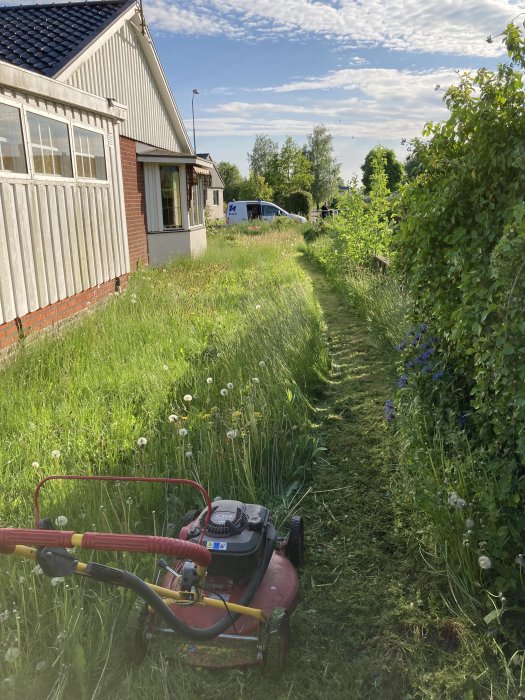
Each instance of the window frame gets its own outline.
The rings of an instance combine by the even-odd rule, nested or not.
[[[0,177],[3,179],[10,179],[12,178],[26,180],[31,179],[32,175],[32,161],[29,156],[28,147],[28,139],[27,128],[24,110],[24,104],[8,98],[1,94],[0,95],[0,103],[16,108],[19,112],[21,132],[27,171],[26,173],[18,173],[0,169]]]
[[[13,179],[69,183],[76,182],[109,185],[110,177],[111,162],[108,144],[108,132],[102,128],[81,122],[73,117],[67,117],[35,107],[34,106],[0,94],[0,103],[16,108],[19,112],[24,152],[26,161],[27,173],[17,173],[4,170],[0,170],[0,179],[5,180]],[[64,176],[48,173],[37,173],[35,169],[31,137],[28,118],[28,114],[34,114],[65,124],[68,130],[68,140],[70,152],[72,176]],[[102,136],[106,175],[106,179],[88,178],[78,174],[76,163],[76,152],[74,140],[74,131],[75,127],[98,134]]]
[[[73,182],[77,179],[76,174],[75,160],[73,156],[74,152],[74,145],[72,142],[72,120],[31,106],[26,106],[25,110],[27,126],[28,148],[30,154],[32,177],[36,180],[40,180],[64,182]],[[71,167],[72,174],[70,177],[53,174],[43,173],[37,173],[34,166],[33,152],[29,124],[26,114],[35,114],[53,120],[60,122],[66,125],[68,133],[68,140],[70,149]]]
[[[87,126],[83,123],[71,120],[73,146],[74,147],[74,129],[77,128],[94,133],[98,134],[102,136],[102,140],[104,160],[106,175],[105,179],[86,177],[78,174],[76,160],[77,153],[75,147],[73,150],[74,172],[74,176],[79,180],[86,183],[90,182],[93,183],[109,183],[109,170],[108,166],[109,160],[108,155],[107,136],[107,132],[97,127]]]

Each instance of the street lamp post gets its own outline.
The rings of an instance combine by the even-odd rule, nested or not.
[[[195,95],[199,95],[199,91],[195,88],[193,89],[192,100],[192,111],[193,133],[193,139],[194,151],[196,155],[196,150],[195,129],[194,108],[194,101]]]

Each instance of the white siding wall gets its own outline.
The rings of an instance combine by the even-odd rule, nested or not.
[[[113,98],[128,107],[127,120],[122,124],[121,133],[126,137],[161,148],[178,152],[182,150],[154,79],[134,31],[127,22],[101,46],[95,53],[90,56],[66,79],[66,83],[96,95]]]
[[[69,180],[54,178],[11,177],[8,173],[0,173],[0,324],[32,311],[114,278],[129,271],[129,258],[120,191],[120,173],[115,146],[118,142],[118,126],[108,119],[47,100],[16,92],[0,86],[0,95],[21,105],[26,104],[84,125],[103,129],[105,133],[108,182]]]

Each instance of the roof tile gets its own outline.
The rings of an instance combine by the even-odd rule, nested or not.
[[[97,0],[93,2],[86,2],[0,7],[0,59],[50,77],[54,76],[100,34],[122,13],[135,4],[136,0]]]

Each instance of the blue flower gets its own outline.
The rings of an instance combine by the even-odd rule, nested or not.
[[[441,369],[440,368],[432,377],[432,381],[438,381],[443,377],[444,373],[445,372]]]
[[[406,341],[403,341],[397,345],[397,350],[401,351],[402,350],[406,347]]]
[[[399,378],[397,384],[398,388],[403,388],[407,385],[408,381],[408,376],[409,375],[405,374],[400,377]]]
[[[420,333],[424,333],[428,328],[428,325],[425,323],[421,323],[419,327],[419,331]]]
[[[391,422],[394,420],[395,416],[395,412],[393,403],[391,400],[387,400],[384,405],[384,410],[385,418],[387,422]]]

